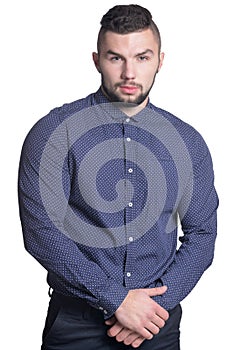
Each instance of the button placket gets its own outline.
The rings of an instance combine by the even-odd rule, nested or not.
[[[134,159],[134,144],[132,141],[133,137],[132,128],[129,124],[125,126],[125,140],[126,138],[125,147],[125,155],[126,159],[125,166],[126,164],[125,173],[126,179],[130,181],[133,177],[133,174],[132,159]],[[130,223],[129,225],[130,221],[132,213],[131,214],[134,204],[132,200],[133,196],[133,191],[131,185],[130,187],[127,180],[126,182],[126,199],[129,199],[125,210],[127,211],[126,212],[127,227],[129,231]],[[132,237],[132,233],[131,235],[130,232],[126,232],[127,238],[127,242],[129,239],[129,237]]]
[[[125,178],[129,181],[126,181],[126,198],[129,200],[126,200],[125,214],[126,222],[126,231],[125,229],[126,237],[126,248],[125,273],[125,285],[130,288],[133,287],[134,280],[133,276],[134,256],[134,244],[133,246],[134,238],[134,233],[131,223],[133,219],[134,211],[134,207],[136,204],[133,199],[135,189],[130,184],[130,182],[135,186],[136,167],[133,165],[136,164],[136,148],[135,150],[136,143],[134,142],[135,136],[135,127],[130,124],[132,123],[128,123],[124,125],[125,147]]]

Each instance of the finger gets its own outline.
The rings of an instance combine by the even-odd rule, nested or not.
[[[133,348],[137,348],[144,342],[145,338],[141,337],[139,337],[131,343],[131,345]]]
[[[148,340],[151,340],[153,337],[152,331],[151,333],[149,329],[148,331],[149,327],[147,330],[147,326],[146,328],[143,328],[139,330],[138,331],[139,336]]]
[[[141,289],[145,292],[146,292],[147,295],[153,297],[151,296],[155,296],[164,294],[167,290],[167,286],[160,286],[162,287],[149,288]]]
[[[127,345],[132,345],[133,343],[140,344],[137,346],[141,345],[141,344],[145,339],[139,336],[139,334],[135,332],[134,332],[130,334],[124,339],[124,344]],[[138,342],[141,341],[140,343]]]
[[[116,336],[122,332],[123,332],[123,335],[126,334],[123,330],[127,330],[128,332],[127,336],[128,335],[131,333],[136,332],[138,333],[138,337],[141,337],[150,340],[154,337],[153,336],[152,332],[146,328],[142,327],[136,331],[128,329],[128,328],[123,326],[118,320],[107,332],[108,336],[113,337],[118,337]],[[119,336],[118,339],[118,341],[122,341],[122,340],[124,337]],[[153,326],[152,322],[148,322],[149,325],[152,324],[151,328],[153,328]]]
[[[117,320],[116,319],[114,315],[113,317],[105,321],[105,324],[109,326],[110,326],[116,323]]]
[[[165,325],[165,320],[157,315],[155,314],[152,320],[151,321],[160,329],[164,327]]]
[[[162,307],[158,304],[156,305],[156,309],[155,311],[156,315],[165,321],[167,321],[169,317],[169,313]]]
[[[146,325],[146,329],[153,335],[155,335],[159,333],[160,332],[160,328],[152,322],[151,322]]]
[[[127,339],[133,332],[133,331],[126,328],[124,328],[117,334],[116,339],[119,342],[124,342],[126,338]]]
[[[107,331],[108,336],[112,337],[116,337],[124,328],[118,321]]]

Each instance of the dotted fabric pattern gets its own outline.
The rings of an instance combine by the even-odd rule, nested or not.
[[[48,272],[48,283],[55,290],[63,294],[84,299],[92,306],[101,310],[105,318],[112,316],[131,289],[168,285],[166,294],[154,298],[157,302],[168,310],[174,307],[189,294],[213,259],[216,234],[216,212],[218,205],[218,199],[214,186],[214,175],[210,153],[201,135],[191,126],[169,113],[149,103],[145,109],[133,117],[129,118],[103,96],[100,89],[95,94],[53,110],[33,126],[25,140],[22,151],[19,170],[19,207],[26,250],[39,261]],[[180,217],[183,234],[181,238],[181,246],[177,250],[177,218]],[[179,142],[183,142],[185,150],[183,154]],[[174,138],[169,135],[170,129],[174,129]],[[58,140],[54,143],[53,135],[58,135]],[[59,191],[59,180],[62,188],[62,195]],[[50,154],[45,152],[49,146]]]

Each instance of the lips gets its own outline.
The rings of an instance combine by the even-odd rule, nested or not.
[[[121,91],[127,94],[133,94],[138,91],[138,87],[133,85],[121,85],[120,87]]]

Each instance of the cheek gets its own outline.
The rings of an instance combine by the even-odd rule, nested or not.
[[[157,72],[159,64],[158,62],[152,62],[144,65],[138,66],[137,72],[137,76],[141,78],[144,82],[148,81],[153,81],[154,76]]]
[[[109,82],[113,82],[118,81],[120,74],[120,70],[116,67],[110,66],[112,67],[103,67],[105,68],[101,69],[101,72],[105,81],[108,83]]]
[[[145,74],[146,79],[148,83],[154,82],[153,81],[158,69],[158,65],[155,66],[154,64],[151,68],[150,66],[150,70],[149,68],[148,70]]]

